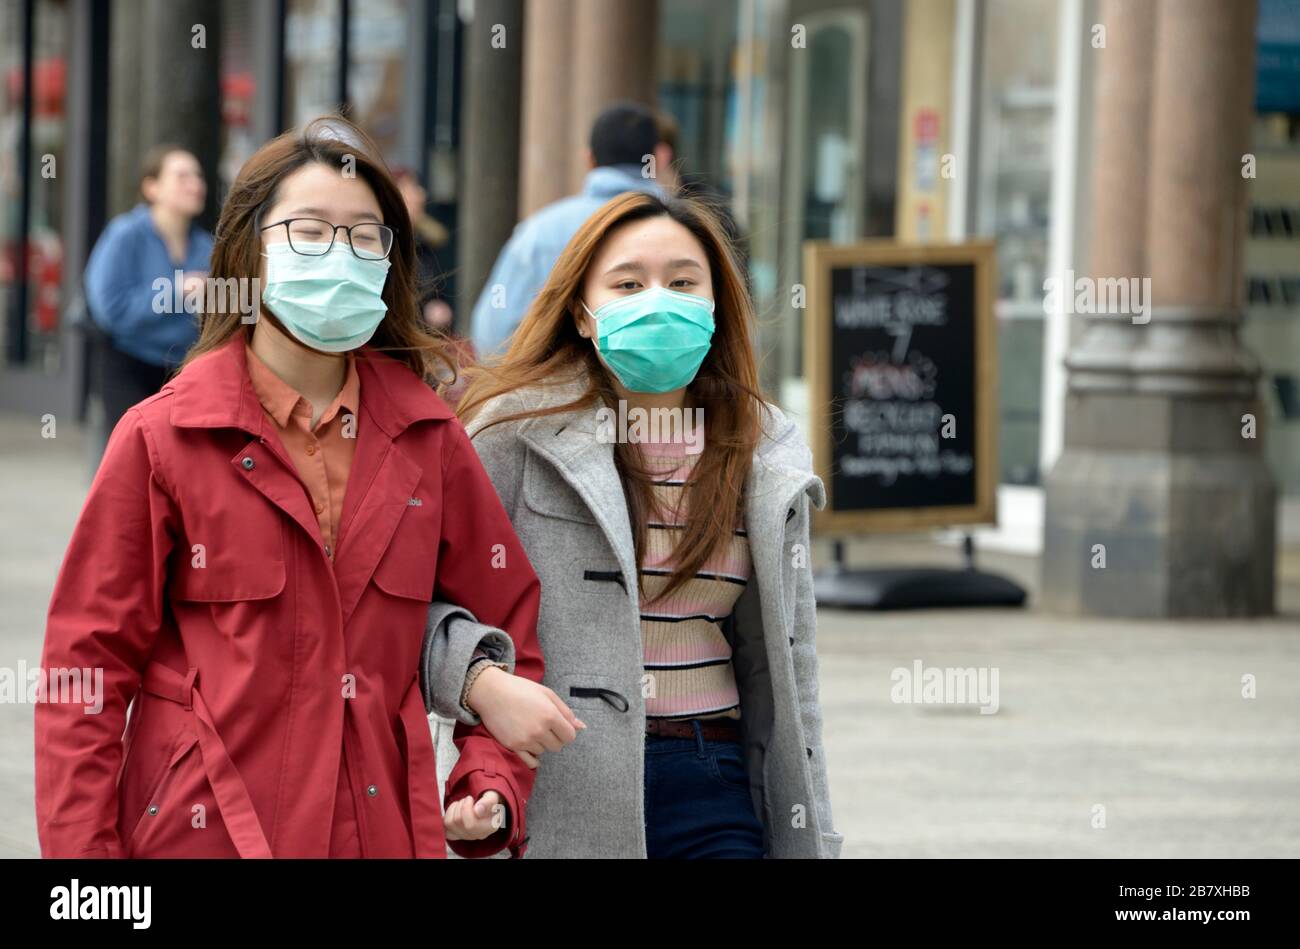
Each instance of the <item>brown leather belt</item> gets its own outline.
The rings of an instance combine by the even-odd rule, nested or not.
[[[651,736],[683,738],[695,738],[695,729],[691,720],[671,720],[648,718],[646,722],[646,735]],[[721,719],[698,720],[702,738],[708,740],[741,741],[739,723],[735,719],[719,718]]]

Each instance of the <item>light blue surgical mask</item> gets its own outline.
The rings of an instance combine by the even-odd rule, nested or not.
[[[713,314],[714,302],[707,298],[659,287],[654,287],[604,303],[593,312],[582,304],[595,321],[598,353],[623,386],[631,392],[662,393],[685,387],[694,379],[710,347],[715,325]]]
[[[389,259],[361,260],[345,244],[337,243],[326,253],[315,256],[296,253],[286,241],[267,245],[264,255],[267,260],[262,302],[296,339],[314,350],[335,353],[357,349],[371,338],[386,314],[388,308],[381,295],[390,265]],[[325,250],[326,244],[300,245],[315,250]]]

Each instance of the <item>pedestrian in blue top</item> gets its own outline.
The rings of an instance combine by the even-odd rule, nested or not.
[[[176,304],[202,291],[213,246],[213,235],[194,222],[205,206],[206,183],[197,157],[176,145],[160,145],[148,151],[142,164],[140,191],[145,202],[108,222],[89,258],[84,274],[85,300],[94,325],[92,388],[104,408],[100,446],[128,408],[157,392],[197,338],[197,315]]]
[[[619,194],[636,190],[663,197],[665,189],[644,171],[647,167],[646,156],[655,155],[655,172],[661,172],[660,182],[672,172],[660,159],[667,154],[660,140],[654,112],[635,102],[619,102],[603,110],[593,124],[586,158],[590,167],[581,192],[550,204],[518,224],[500,254],[472,312],[472,340],[479,359],[500,354],[571,238],[594,211]]]

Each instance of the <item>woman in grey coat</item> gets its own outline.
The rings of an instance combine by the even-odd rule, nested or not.
[[[810,454],[793,423],[761,398],[752,348],[753,312],[731,251],[710,209],[686,199],[627,193],[598,209],[569,244],[501,361],[476,374],[459,407],[475,446],[539,578],[543,596],[538,631],[545,662],[544,682],[479,689],[457,716],[470,722],[502,720],[519,689],[549,690],[544,698],[577,714],[577,737],[539,744],[492,732],[501,742],[541,761],[527,814],[531,857],[837,857],[843,840],[833,823],[822,743],[809,552],[810,508],[824,505],[824,485],[811,471]]]

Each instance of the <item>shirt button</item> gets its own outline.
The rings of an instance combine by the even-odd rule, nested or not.
[[[148,811],[151,816],[156,816],[159,810],[158,806],[155,804],[149,807]]]
[[[242,459],[241,464],[245,470],[253,470],[255,466],[254,460],[250,457],[247,456]]]
[[[306,452],[309,456],[313,456],[317,450],[317,446],[313,445],[307,445]]]
[[[332,553],[330,545],[324,545],[324,551],[328,557],[332,557]]]
[[[372,797],[376,797],[378,793],[378,789],[376,785],[370,784],[367,789],[367,794]]]
[[[315,505],[315,513],[319,515],[319,514],[323,513],[324,509],[324,504],[317,502]]]

